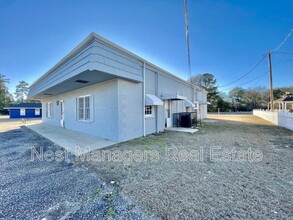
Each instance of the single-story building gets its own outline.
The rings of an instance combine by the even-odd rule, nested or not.
[[[207,114],[207,94],[205,90],[193,85],[182,79],[162,69],[146,60],[94,33],[92,33],[59,62],[30,86],[28,99],[41,100],[44,111],[42,119],[43,123],[59,126],[119,142],[128,140],[149,134],[162,131],[166,128],[173,125],[173,114],[180,112],[190,112],[197,111],[199,119],[205,118]]]
[[[9,117],[12,118],[41,118],[42,116],[42,104],[40,103],[21,103],[19,104],[11,105],[3,108],[6,109],[9,111]]]

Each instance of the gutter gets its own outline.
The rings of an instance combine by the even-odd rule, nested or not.
[[[156,116],[155,119],[156,129],[156,133],[159,133],[158,126],[158,112],[159,114],[158,110],[158,106],[155,107],[155,112]],[[159,84],[158,78],[158,74],[156,71],[155,75],[156,73],[155,86],[155,93],[157,97],[159,97],[158,94],[158,82]]]
[[[142,120],[143,124],[143,136],[146,136],[145,121],[145,62],[143,62],[143,83],[142,85],[143,89],[142,87],[143,91],[143,98],[142,96],[143,104],[142,108],[143,114],[142,114],[143,116]]]

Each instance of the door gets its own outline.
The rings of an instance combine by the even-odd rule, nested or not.
[[[171,102],[170,100],[166,100],[164,104],[165,104],[165,127],[170,127],[172,126],[171,121]]]
[[[60,102],[60,126],[63,127],[64,127],[64,102],[62,99]]]

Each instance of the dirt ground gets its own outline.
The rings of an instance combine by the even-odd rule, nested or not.
[[[253,115],[247,114],[248,115],[244,114],[208,114],[208,119],[214,119],[225,120],[241,122],[254,124],[263,125],[270,125],[274,126],[274,124],[259,117]]]
[[[86,156],[90,157],[73,158],[69,163],[65,162],[30,163],[30,146],[43,146],[47,149],[54,151],[60,148],[27,128],[18,128],[23,124],[21,120],[0,119],[0,137],[1,141],[0,150],[1,173],[0,184],[0,218],[8,219],[12,218],[25,219],[34,216],[39,219],[46,216],[57,216],[72,219],[94,219],[113,218],[122,219],[126,216],[139,219],[293,219],[293,159],[293,132],[281,127],[275,126],[257,117],[250,115],[231,115],[211,116],[201,124],[198,132],[192,134],[172,131],[167,131],[157,135],[151,135],[115,145],[109,148],[92,152]],[[38,123],[36,120],[26,123]],[[131,202],[125,202],[124,198]]]
[[[20,118],[14,119],[10,119],[9,116],[0,116],[0,132],[6,132],[14,129],[18,129],[22,126],[24,125],[28,125],[32,124],[41,123],[41,119],[38,118],[34,119],[24,119],[24,120]]]
[[[293,163],[293,132],[278,126],[274,126],[259,118],[251,115],[221,116],[223,120],[219,120],[219,116],[214,116],[202,123],[199,131],[193,134],[169,131],[158,135],[151,135],[116,145],[107,150],[115,156],[105,159],[76,163],[80,166],[85,167],[90,171],[94,173],[107,182],[114,182],[118,190],[131,198],[148,212],[154,214],[162,219],[293,219],[293,175],[292,171]],[[157,152],[159,156],[138,158],[140,153],[145,156]],[[216,159],[210,156],[213,149],[217,149]],[[120,151],[125,157],[117,157]]]

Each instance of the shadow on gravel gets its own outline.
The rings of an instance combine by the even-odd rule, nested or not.
[[[101,181],[98,176],[91,173],[84,167],[77,167],[72,159],[59,161],[53,160],[50,161],[40,160],[36,155],[32,161],[32,147],[36,148],[39,153],[42,146],[44,152],[55,152],[64,150],[58,146],[25,127],[19,129],[13,130],[6,132],[0,134],[0,190],[0,219],[68,219],[105,219],[107,218],[140,219],[145,215],[128,198],[120,194],[115,186],[108,185]]]

